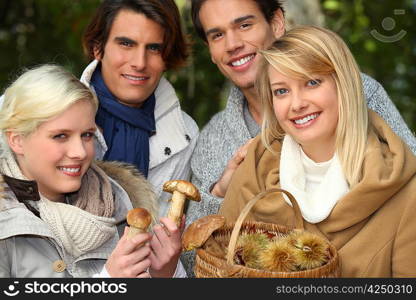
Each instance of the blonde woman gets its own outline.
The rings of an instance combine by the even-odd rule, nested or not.
[[[414,213],[416,209],[416,158],[403,142],[377,114],[367,109],[364,99],[358,66],[346,45],[335,33],[325,29],[314,27],[299,27],[288,32],[266,51],[262,51],[263,63],[259,71],[257,87],[263,103],[264,119],[261,135],[254,140],[243,163],[233,175],[220,211],[230,221],[235,221],[245,204],[261,191],[277,187],[283,188],[294,195],[300,206],[306,229],[325,237],[335,245],[339,252],[342,263],[342,277],[414,277],[416,273],[416,238]],[[294,226],[293,210],[284,197],[276,194],[269,194],[252,208],[248,219]]]
[[[95,115],[98,103],[91,91],[60,66],[45,65],[24,72],[5,92],[3,105],[0,114],[0,127],[4,144],[1,148],[0,163],[2,194],[0,200],[0,277],[86,277],[93,276],[108,277],[149,277],[151,248],[147,245],[136,247],[151,240],[151,235],[146,232],[131,239],[126,239],[125,219],[127,211],[132,208],[132,201],[155,214],[154,196],[148,183],[133,169],[112,163],[100,167],[93,163],[94,152]],[[109,172],[117,181],[109,177],[105,172]]]

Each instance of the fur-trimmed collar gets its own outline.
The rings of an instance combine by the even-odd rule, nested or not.
[[[132,204],[133,208],[141,207],[147,209],[153,217],[153,223],[157,222],[158,214],[158,206],[156,196],[151,185],[139,171],[133,165],[121,162],[111,161],[94,161],[107,175],[113,179],[125,190],[129,197]]]

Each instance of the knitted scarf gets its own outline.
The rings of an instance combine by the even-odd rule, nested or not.
[[[91,79],[91,84],[94,88],[100,103],[96,116],[96,123],[103,131],[103,135],[107,145],[108,149],[104,156],[104,160],[120,161],[130,163],[136,166],[147,179],[149,166],[149,138],[156,130],[154,111],[156,99],[153,93],[143,104],[140,108],[126,106],[120,103],[107,87],[103,79],[101,71],[101,66],[98,66],[94,72]]]
[[[41,218],[48,226],[56,238],[59,244],[64,248],[67,253],[76,258],[86,253],[99,247],[113,236],[116,232],[115,220],[111,217],[114,211],[114,201],[110,183],[102,170],[93,163],[82,179],[81,187],[79,191],[73,193],[67,197],[69,204],[54,202],[49,200],[40,193],[40,201],[37,203]],[[13,155],[10,150],[3,149],[0,159],[0,172],[6,175],[17,179],[28,180],[22,173]]]

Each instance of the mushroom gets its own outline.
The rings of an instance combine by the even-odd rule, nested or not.
[[[214,231],[222,227],[225,223],[225,217],[218,215],[208,215],[201,218],[195,221],[195,222],[188,226],[183,235],[182,240],[182,245],[183,251],[189,251],[202,246],[204,244]]]
[[[179,227],[181,223],[185,201],[187,199],[199,202],[201,200],[199,191],[193,184],[187,181],[181,180],[172,180],[164,183],[163,187],[163,191],[173,193],[171,201],[171,205],[167,217],[171,219]]]
[[[128,223],[130,227],[129,229],[127,238],[131,238],[140,233],[142,233],[146,232],[148,227],[150,224],[152,220],[150,213],[145,209],[143,208],[136,208],[129,210],[127,214],[127,223]]]

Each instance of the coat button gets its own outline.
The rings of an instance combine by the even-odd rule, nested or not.
[[[66,265],[64,261],[62,260],[56,260],[53,264],[53,269],[54,271],[59,273],[63,272],[66,268]]]
[[[33,187],[31,186],[28,187],[28,192],[31,193],[35,192],[34,191]]]
[[[165,155],[169,156],[171,153],[171,149],[169,147],[165,147],[164,152]]]

